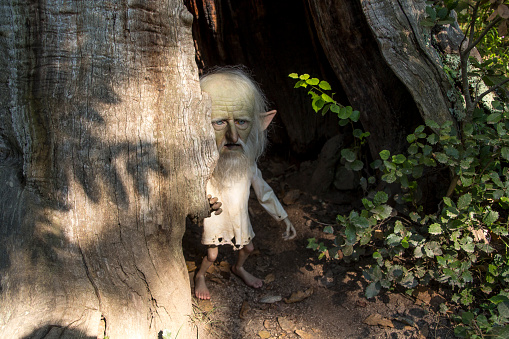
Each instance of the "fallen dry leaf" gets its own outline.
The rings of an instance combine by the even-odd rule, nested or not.
[[[305,291],[298,291],[291,294],[290,298],[285,298],[284,300],[286,304],[292,303],[299,302],[307,298],[313,294],[313,288],[310,288]]]
[[[271,336],[270,332],[266,331],[267,330],[263,330],[259,332],[258,331],[258,335],[262,338],[266,339],[270,337]]]
[[[248,302],[247,301],[243,301],[240,312],[239,313],[239,317],[242,319],[246,319],[248,316],[248,314],[251,309],[251,308]]]
[[[274,281],[275,281],[275,275],[272,273],[269,274],[265,277],[264,282],[266,284],[268,284]]]
[[[186,264],[188,272],[192,272],[196,270],[197,268],[197,267],[193,261],[186,261]]]
[[[374,313],[368,317],[364,320],[364,323],[371,326],[378,326],[378,325],[386,327],[394,328],[392,321],[388,319],[383,317],[379,314],[378,313]]]
[[[211,301],[207,299],[205,300],[199,300],[198,305],[199,310],[202,312],[209,312],[213,310],[214,308],[214,307]]]

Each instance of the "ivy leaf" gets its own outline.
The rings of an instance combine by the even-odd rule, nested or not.
[[[297,73],[292,73],[288,75],[290,76],[289,77],[294,79],[298,79],[299,77]]]
[[[336,104],[332,104],[330,107],[331,112],[336,113],[336,114],[339,113],[340,109],[340,108],[341,107]]]
[[[299,76],[300,79],[305,81],[306,80],[310,78],[310,75],[308,74],[303,74]]]

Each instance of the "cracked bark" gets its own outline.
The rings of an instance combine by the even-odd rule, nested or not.
[[[0,336],[14,338],[30,337],[91,338],[103,333],[112,338],[155,338],[161,330],[168,329],[190,338],[193,330],[186,315],[191,312],[189,283],[181,248],[181,242],[187,214],[203,216],[209,213],[204,184],[217,157],[207,101],[201,96],[194,56],[190,15],[180,1],[139,1],[65,2],[57,4],[44,0],[37,1],[19,0],[0,5],[0,65],[4,70],[0,87],[0,210]]]

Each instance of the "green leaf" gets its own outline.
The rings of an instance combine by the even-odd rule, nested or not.
[[[341,150],[341,154],[344,159],[349,162],[352,162],[356,160],[356,153],[351,150],[352,149],[346,148]]]
[[[509,301],[503,301],[497,305],[497,309],[499,313],[500,316],[507,319],[508,317],[509,319]]]
[[[440,129],[440,126],[435,121],[431,120],[426,120],[425,122],[426,126],[430,127],[430,128],[435,130]]]
[[[483,221],[484,223],[488,225],[492,225],[499,217],[499,213],[497,211],[493,211],[491,210],[484,216]]]
[[[428,15],[432,21],[435,21],[437,14],[435,10],[435,9],[430,6],[427,6],[425,10]]]
[[[331,90],[331,88],[330,84],[326,81],[322,81],[319,83],[319,87],[324,90]]]
[[[488,115],[487,119],[487,123],[491,124],[498,123],[501,119],[502,117],[500,113],[493,113],[489,115]]]
[[[307,87],[307,84],[305,83],[306,82],[301,80],[297,82],[294,86],[294,88],[305,87],[303,88]]]
[[[322,109],[325,104],[325,101],[320,97],[318,96],[312,100],[312,108],[317,112],[321,109]]]
[[[351,116],[352,112],[352,107],[350,106],[346,106],[341,108],[338,114],[338,117],[341,119],[347,119]]]
[[[416,139],[416,138],[415,134],[409,134],[407,137],[407,142],[410,143],[414,142]]]
[[[428,231],[431,234],[435,235],[442,234],[443,231],[440,224],[436,223],[435,223],[431,225],[430,224]]]
[[[290,76],[289,77],[294,79],[298,79],[299,77],[297,73],[292,73],[288,75]]]
[[[374,297],[379,294],[379,293],[381,289],[381,285],[379,281],[375,281],[375,282],[370,283],[367,287],[365,291],[365,295],[367,299],[373,298]]]
[[[353,244],[355,243],[357,239],[356,230],[355,226],[351,224],[349,224],[345,229],[345,231],[346,239],[349,244]]]
[[[449,160],[449,157],[445,154],[440,152],[436,152],[435,155],[437,161],[443,164],[447,164]]]
[[[334,232],[333,227],[331,226],[326,226],[323,230],[324,233],[333,234]]]
[[[379,153],[379,154],[382,160],[388,160],[390,156],[390,151],[386,150],[384,150]]]
[[[402,154],[399,154],[392,157],[392,159],[393,163],[397,164],[401,164],[405,162],[406,161],[406,157]]]
[[[466,209],[470,204],[472,200],[472,196],[471,193],[467,193],[459,197],[457,205],[457,208],[461,210],[464,209]]]
[[[360,116],[360,112],[356,110],[354,110],[351,115],[350,118],[353,122],[357,122],[359,120]]]
[[[310,86],[311,85],[315,86],[319,84],[319,79],[315,78],[311,78],[313,79],[306,79],[306,84],[307,82]]]
[[[509,160],[509,147],[502,147],[501,152],[502,157],[506,160]]]
[[[299,76],[300,79],[304,81],[310,78],[310,75],[308,74],[303,74]]]
[[[330,108],[331,112],[335,113],[339,113],[340,109],[340,108],[341,107],[336,104],[331,104]]]
[[[469,325],[471,322],[475,317],[473,313],[466,311],[468,312],[463,312],[461,316],[463,324]]]
[[[431,27],[435,26],[435,22],[432,20],[428,18],[426,18],[422,19],[419,23],[420,23],[420,25],[427,27]]]
[[[373,199],[373,202],[377,205],[383,204],[387,202],[388,200],[388,194],[383,191],[378,191],[375,195]]]
[[[427,142],[432,145],[434,145],[439,141],[439,137],[434,133],[430,134],[427,138]]]
[[[363,168],[364,164],[363,162],[359,160],[356,160],[351,163],[346,163],[349,164],[350,169],[354,171],[359,171]]]
[[[351,222],[356,226],[361,228],[365,228],[369,227],[369,223],[367,219],[367,218],[361,216],[357,216],[352,218],[351,217]]]
[[[321,96],[324,101],[330,103],[335,101],[328,95],[324,93],[324,94],[321,95]]]

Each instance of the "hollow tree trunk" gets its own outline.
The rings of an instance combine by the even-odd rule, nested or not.
[[[336,94],[335,98],[345,105],[349,104],[361,112],[361,121],[365,130],[370,132],[369,144],[372,156],[376,157],[383,148],[399,153],[407,148],[406,137],[418,125],[431,118],[441,123],[452,119],[447,94],[450,86],[430,44],[431,36],[418,24],[425,7],[425,0],[402,1],[372,0],[325,0],[279,1],[263,0],[244,2],[213,0],[185,0],[197,20],[193,29],[199,52],[198,58],[203,66],[243,63],[254,70],[278,110],[292,148],[296,153],[309,151],[321,140],[337,133],[337,119],[331,115],[321,118],[312,113],[306,91],[296,91],[286,75],[291,72],[306,73],[330,81]]]
[[[191,35],[192,17],[179,0],[155,1],[18,1],[0,4],[0,65],[2,69],[0,87],[0,337],[66,338],[108,336],[112,338],[156,338],[161,329],[169,329],[180,337],[191,337],[192,328],[187,315],[191,313],[190,288],[181,248],[186,215],[192,214],[203,217],[207,211],[204,184],[217,157],[207,101],[201,96]]]

